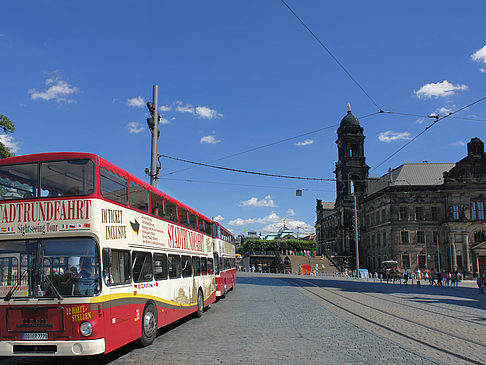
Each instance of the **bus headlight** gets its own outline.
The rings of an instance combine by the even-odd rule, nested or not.
[[[90,336],[92,333],[92,324],[89,322],[83,322],[82,324],[81,322],[79,329],[80,327],[80,333],[84,336]]]

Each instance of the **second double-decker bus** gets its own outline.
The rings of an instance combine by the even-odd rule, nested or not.
[[[213,222],[213,245],[215,269],[216,295],[218,297],[224,297],[226,293],[234,287],[236,283],[236,276],[235,253],[236,253],[234,235],[217,222]]]
[[[201,316],[205,308],[215,301],[215,286],[212,235],[212,223],[208,218],[96,155],[85,153],[47,153],[0,159],[0,356],[74,356],[106,353],[137,339],[145,346],[154,342],[158,328],[190,314]]]

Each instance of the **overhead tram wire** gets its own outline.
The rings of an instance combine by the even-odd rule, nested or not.
[[[212,181],[199,180],[189,179],[165,178],[161,179],[172,181],[178,181],[190,183],[214,184],[219,185],[239,186],[244,187],[252,187],[270,189],[291,190],[295,191],[296,190],[308,191],[325,192],[334,192],[334,190],[314,189],[310,188],[292,187],[275,186],[263,185],[248,184],[228,183],[230,182]]]
[[[382,111],[382,109],[375,101],[358,82],[344,66],[334,55],[329,49],[320,39],[306,24],[294,11],[284,0],[280,0],[294,16],[304,27],[312,36],[319,44],[331,57],[341,68],[347,75],[359,88],[363,92],[379,111]]]
[[[485,96],[461,108],[442,117],[437,116],[436,120],[429,125],[421,132],[406,143],[396,151],[389,156],[385,159],[379,164],[369,171],[373,171],[375,170],[398,153],[417,139],[423,134],[438,123],[438,122],[455,114],[476,104],[485,100],[486,100],[486,96]]]
[[[409,116],[425,118],[431,118],[437,116],[432,114],[426,115],[415,114],[398,112],[390,111],[383,111],[379,113],[381,113],[399,115],[405,116]],[[450,116],[451,113],[447,113],[448,117],[452,119],[456,119],[481,122],[486,122],[486,119],[478,119],[472,118],[458,117]]]
[[[247,150],[224,156],[220,158],[205,162],[207,163],[211,163],[219,161],[247,153],[251,152],[278,144],[299,138],[325,130],[337,127],[340,125],[338,124],[335,124],[328,126],[309,132],[304,133],[267,144],[260,146],[255,147]],[[163,174],[162,177],[170,175],[192,169],[198,167],[196,166],[190,167],[174,171]],[[382,111],[378,112],[374,112],[364,116],[358,118],[360,119],[364,119],[371,116],[382,113]]]
[[[220,158],[209,161],[206,163],[212,163],[243,154],[255,151],[256,150],[261,149],[285,142],[295,139],[322,131],[328,129],[335,128],[340,124],[335,124],[330,126],[325,127],[309,132],[304,133],[299,135],[287,138],[274,142],[260,146],[255,147],[247,150],[224,156]],[[170,172],[166,174],[162,175],[163,176],[171,175],[176,173],[185,171],[196,167],[194,166]],[[378,112],[374,113],[375,114]]]
[[[220,166],[210,165],[209,164],[196,162],[161,154],[157,156],[169,159],[183,162],[195,165],[207,167],[217,169],[234,172],[254,175],[272,177],[281,178],[302,180],[317,181],[336,181],[336,179],[328,178],[324,178],[304,177],[274,174],[237,169],[224,167]]]

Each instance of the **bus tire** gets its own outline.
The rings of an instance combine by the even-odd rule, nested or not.
[[[139,342],[141,346],[147,346],[153,343],[157,335],[158,328],[157,311],[155,306],[153,303],[149,303],[145,308],[143,313],[141,331],[141,336]]]
[[[203,294],[201,289],[198,290],[197,301],[197,309],[195,313],[195,317],[199,318],[202,316],[204,309],[204,301]]]

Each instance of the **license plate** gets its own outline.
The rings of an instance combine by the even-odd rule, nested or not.
[[[23,340],[48,340],[48,333],[23,333],[23,337],[22,335]]]

